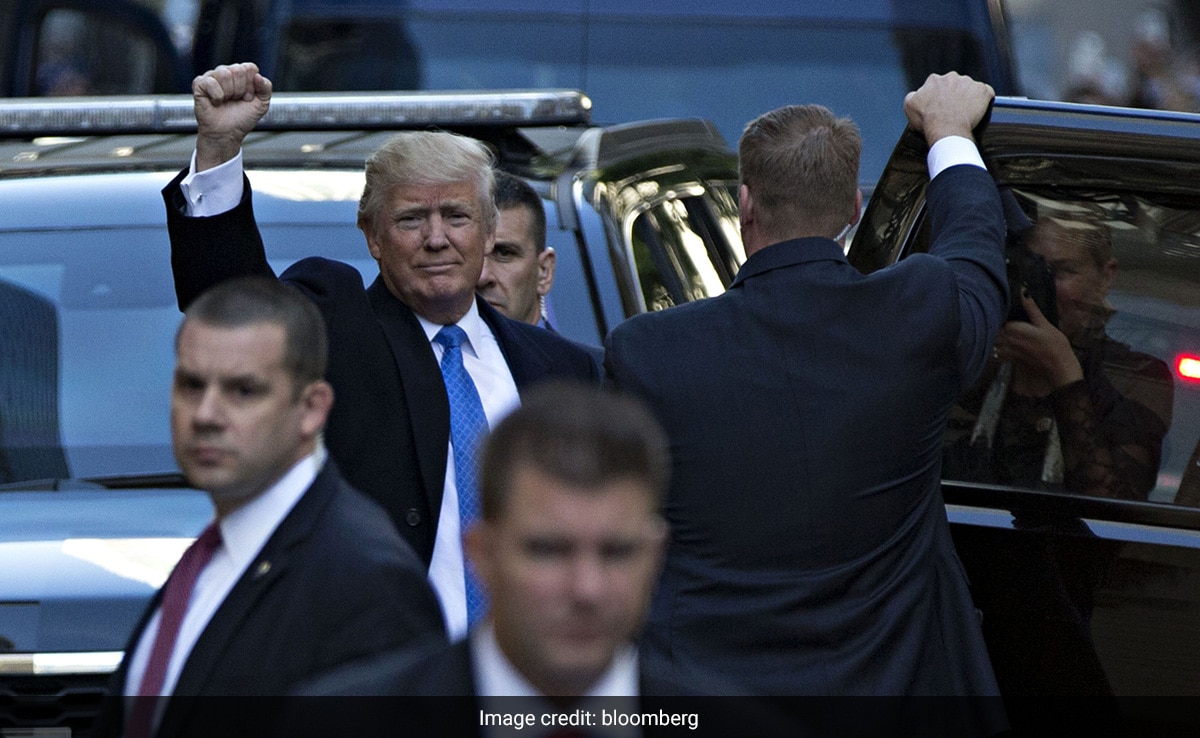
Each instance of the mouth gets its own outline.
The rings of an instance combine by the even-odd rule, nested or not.
[[[442,274],[454,272],[459,268],[459,265],[455,263],[447,263],[445,264],[435,264],[423,265],[417,268],[425,272],[433,274]]]
[[[192,446],[187,451],[188,457],[198,464],[204,466],[217,466],[231,453],[223,448],[212,446]]]

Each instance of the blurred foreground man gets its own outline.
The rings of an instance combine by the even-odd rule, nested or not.
[[[525,735],[544,735],[548,722],[562,715],[585,735],[628,735],[631,721],[638,728],[717,731],[732,716],[694,711],[709,703],[692,699],[681,708],[653,698],[726,693],[726,688],[706,682],[697,672],[673,677],[635,647],[661,562],[666,529],[658,512],[669,468],[665,439],[659,426],[637,402],[595,388],[560,385],[540,389],[492,431],[484,451],[482,473],[483,519],[467,532],[466,549],[492,600],[491,612],[465,641],[417,655],[392,655],[330,675],[308,690],[309,694],[409,696],[408,700],[363,702],[367,709],[350,719],[338,714],[327,728],[361,736],[374,731],[409,735],[413,724],[420,735],[492,735],[513,729],[516,717],[536,716]],[[766,724],[748,701],[738,703],[737,726],[753,732]],[[322,722],[297,720],[304,734],[321,735]],[[321,711],[322,702],[299,702],[301,711]],[[450,696],[460,701],[429,699]]]
[[[953,74],[931,77],[904,101],[908,119],[930,144],[928,206],[931,251],[866,276],[847,263],[840,240],[861,215],[857,176],[861,141],[855,125],[820,106],[790,106],[769,112],[748,124],[740,143],[740,220],[747,258],[729,291],[719,297],[632,318],[611,332],[605,364],[612,384],[645,399],[668,432],[674,466],[665,512],[672,533],[664,574],[652,607],[644,648],[673,662],[682,674],[699,664],[757,691],[773,695],[992,695],[998,692],[965,576],[953,548],[939,485],[942,434],[951,404],[980,372],[1002,318],[1007,293],[1002,248],[1005,230],[998,194],[970,137],[994,95],[990,87]],[[1004,726],[990,711],[994,700],[944,704],[953,735],[982,735]],[[922,733],[926,726],[900,715],[881,726],[887,734]],[[879,704],[908,710],[917,701]]]
[[[136,628],[113,682],[114,693],[145,698],[114,703],[99,734],[131,738],[228,734],[230,727],[244,724],[245,712],[267,711],[267,701],[203,701],[176,697],[285,695],[313,675],[383,650],[445,639],[439,607],[419,559],[395,531],[382,507],[348,486],[318,440],[334,398],[324,377],[326,344],[323,322],[315,306],[298,292],[273,280],[246,278],[223,283],[195,300],[187,311],[176,341],[177,360],[172,389],[171,420],[175,457],[191,484],[209,494],[217,515],[182,558]]]

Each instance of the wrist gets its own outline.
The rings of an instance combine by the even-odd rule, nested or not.
[[[240,135],[219,136],[203,135],[197,135],[196,152],[196,171],[203,171],[216,167],[235,158],[241,149],[242,142],[244,137]]]

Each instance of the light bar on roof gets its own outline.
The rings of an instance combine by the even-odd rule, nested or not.
[[[387,129],[418,128],[431,126],[554,125],[587,124],[590,120],[591,100],[581,92],[569,90],[517,90],[492,92],[276,93],[272,98],[270,109],[255,130]],[[19,98],[0,100],[0,135],[28,136],[190,132],[196,130],[192,96],[186,95],[142,97],[132,96],[60,98]]]

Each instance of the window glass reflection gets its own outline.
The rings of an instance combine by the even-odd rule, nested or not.
[[[54,9],[44,15],[38,30],[33,86],[35,94],[43,96],[64,96],[154,93],[157,63],[154,45],[149,38],[131,29],[128,25],[78,10]]]
[[[1200,240],[1200,213],[1180,202],[1099,192],[1065,194],[1014,190],[1011,194],[1025,218],[1009,222],[1009,279],[1014,291],[1013,310],[998,337],[992,357],[982,379],[965,393],[949,418],[942,475],[948,479],[994,483],[1109,498],[1200,505],[1200,470],[1194,470],[1200,433],[1200,384],[1180,373],[1180,359],[1200,354]]]
[[[683,199],[666,200],[637,217],[634,222],[632,236],[634,259],[647,310],[659,310],[683,302],[692,301],[719,294],[725,290],[724,284],[710,255],[709,243],[701,236]],[[702,207],[698,198],[692,198],[693,205]]]

